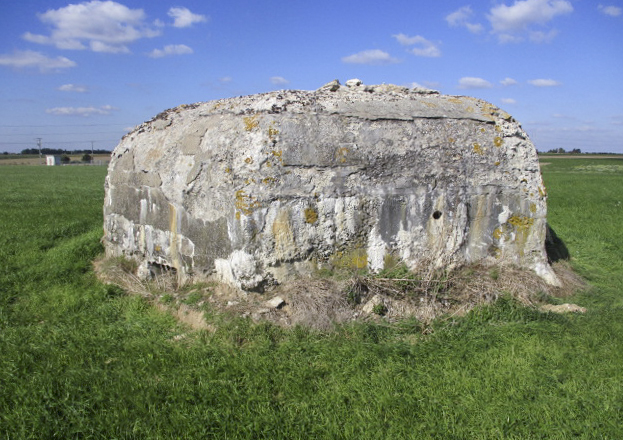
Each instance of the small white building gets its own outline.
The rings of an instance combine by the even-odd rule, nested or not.
[[[61,165],[61,156],[59,155],[46,155],[46,165],[49,166],[54,166]]]

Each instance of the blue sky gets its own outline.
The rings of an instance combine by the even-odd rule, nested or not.
[[[95,1],[81,2],[26,0],[6,3],[0,22],[0,151],[14,152],[37,146],[34,138],[42,138],[43,147],[75,149],[94,148],[112,149],[128,130],[164,110],[182,104],[283,89],[313,90],[333,79],[359,78],[366,84],[389,83],[434,88],[445,94],[476,96],[498,105],[519,120],[541,152],[554,148],[623,153],[623,0],[581,0],[405,1],[377,2],[332,0],[212,1]]]

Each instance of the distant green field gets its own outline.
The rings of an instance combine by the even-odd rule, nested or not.
[[[351,323],[325,335],[300,328],[287,330],[268,324],[252,324],[250,320],[215,321],[216,332],[191,332],[140,298],[101,284],[93,274],[91,262],[101,251],[104,167],[4,167],[0,168],[0,439],[9,439],[428,439],[622,439],[623,435],[623,174],[618,159],[560,159],[548,157],[542,170],[549,193],[549,223],[570,250],[573,266],[592,283],[591,290],[566,299],[589,309],[584,315],[554,315],[523,307],[504,295],[495,305],[475,309],[466,316],[440,319],[425,336],[416,320],[392,324]]]

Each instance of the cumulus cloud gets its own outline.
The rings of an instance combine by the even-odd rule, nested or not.
[[[511,98],[502,98],[501,101],[502,103],[511,105],[516,104],[517,101],[515,99]]]
[[[514,79],[508,77],[501,81],[500,82],[503,86],[507,86],[516,85],[517,83],[518,82]]]
[[[128,53],[129,49],[127,45],[142,38],[156,37],[161,32],[147,26],[145,22],[145,12],[141,9],[132,9],[113,1],[93,1],[73,4],[57,9],[52,9],[38,15],[39,19],[51,27],[50,35],[41,35],[28,32],[23,35],[24,39],[34,43],[52,45],[60,49],[79,50],[89,49],[95,52],[120,53]]]
[[[469,31],[476,34],[483,31],[483,26],[480,24],[471,22],[470,19],[474,14],[470,6],[464,6],[446,16],[445,19],[451,27],[465,27]]]
[[[38,68],[41,72],[56,71],[76,66],[77,64],[73,61],[67,58],[59,56],[55,58],[51,58],[41,53],[34,51],[16,51],[12,54],[4,54],[0,55],[0,66],[5,66],[17,68]]]
[[[189,47],[185,45],[182,44],[178,45],[167,45],[162,49],[154,49],[147,55],[152,58],[161,58],[167,56],[177,55],[192,54],[193,50]]]
[[[463,89],[480,89],[491,88],[494,86],[490,82],[484,79],[476,77],[464,77],[459,80],[458,88]]]
[[[417,46],[419,47],[414,47],[408,50],[411,53],[417,56],[432,57],[437,57],[441,56],[441,52],[436,44],[419,35],[411,37],[401,33],[392,36],[402,45],[407,46]]]
[[[233,81],[233,78],[229,76],[225,76],[218,79],[218,82],[222,84],[227,84]]]
[[[191,27],[194,23],[207,22],[207,17],[203,15],[197,14],[192,13],[189,9],[182,7],[174,7],[169,9],[168,15],[174,19],[173,26],[179,28]]]
[[[289,83],[290,82],[286,79],[280,76],[274,76],[270,78],[270,82],[275,85],[285,85]]]
[[[388,53],[378,49],[372,49],[359,52],[342,58],[341,60],[346,63],[355,64],[379,65],[394,64],[400,62],[398,59],[391,57]]]
[[[613,6],[607,6],[600,4],[599,6],[598,4],[598,9],[603,13],[612,17],[616,17],[620,16],[623,12],[623,11],[621,7]]]
[[[114,110],[118,110],[114,107],[109,105],[98,107],[89,106],[91,107],[59,107],[48,109],[46,109],[46,113],[54,115],[65,116],[81,116],[88,117],[94,115],[106,115],[110,114]]]
[[[502,4],[492,7],[487,17],[492,27],[492,32],[497,34],[500,42],[515,42],[523,40],[522,36],[527,34],[533,42],[547,41],[544,37],[554,38],[555,33],[534,31],[533,26],[538,25],[543,26],[552,20],[557,16],[572,13],[574,8],[568,0],[515,0],[513,5],[509,6]]]
[[[560,82],[552,79],[536,79],[532,80],[529,80],[528,83],[534,86],[539,87],[549,87],[560,86],[561,84]]]
[[[57,90],[65,92],[71,92],[84,93],[88,91],[87,87],[83,85],[69,84],[65,84],[58,87]]]

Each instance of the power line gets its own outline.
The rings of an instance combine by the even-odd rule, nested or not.
[[[86,144],[92,141],[90,140],[86,140],[82,141],[48,141],[45,143],[49,145],[51,144],[55,145],[66,144]],[[0,145],[10,146],[11,145],[32,145],[34,142],[0,142]],[[118,137],[117,139],[99,140],[93,140],[93,142],[113,142],[118,143],[120,139]]]
[[[135,126],[131,124],[117,123],[119,124],[62,124],[64,125],[57,124],[35,125],[0,125],[0,128],[25,128],[48,127],[82,127],[105,126]]]
[[[49,133],[41,133],[37,132],[37,134],[44,136],[51,135],[49,136],[62,135],[72,135],[95,134],[110,134],[110,131],[106,131],[104,132],[87,132],[89,133],[81,132],[73,132],[69,133],[65,132]],[[30,136],[30,134],[28,133],[9,133],[7,134],[0,134],[1,137],[12,136]]]

